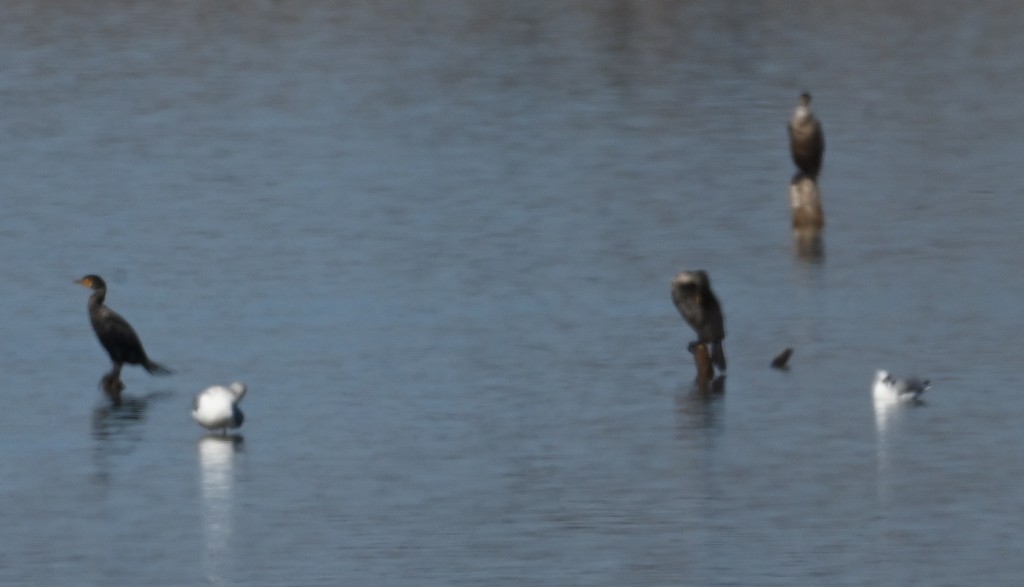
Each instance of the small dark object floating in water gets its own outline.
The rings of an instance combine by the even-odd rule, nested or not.
[[[775,357],[771,363],[772,368],[783,370],[788,369],[788,362],[793,352],[793,348],[787,348]]]

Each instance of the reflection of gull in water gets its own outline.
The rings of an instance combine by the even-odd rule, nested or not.
[[[884,390],[881,393],[877,390],[873,392],[873,405],[875,417],[876,428],[880,442],[887,430],[891,427],[900,403],[895,397]]]
[[[929,386],[929,382],[925,380],[913,379],[900,380],[893,377],[888,371],[878,370],[872,385],[872,392],[878,445],[877,449],[878,485],[879,498],[883,505],[889,502],[891,495],[889,484],[890,457],[889,453],[890,443],[889,437],[898,433],[899,414],[904,406],[924,403],[919,398]]]
[[[203,502],[203,518],[205,541],[204,559],[206,564],[207,579],[213,584],[226,584],[228,577],[228,554],[232,531],[232,509],[233,463],[234,453],[241,448],[242,438],[236,435],[230,436],[208,436],[201,439],[198,445],[201,476],[201,490]]]

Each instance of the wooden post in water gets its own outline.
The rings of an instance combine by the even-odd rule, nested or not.
[[[824,256],[824,248],[822,238],[822,229],[824,225],[824,217],[821,201],[820,192],[815,179],[798,172],[793,178],[790,185],[789,194],[791,207],[794,242],[797,254],[800,258],[814,262],[820,262]]]
[[[691,345],[689,350],[693,355],[697,373],[696,383],[701,390],[707,389],[707,385],[714,379],[714,368],[711,360],[710,353],[706,344],[701,342]]]
[[[824,225],[824,216],[821,201],[820,192],[815,179],[802,173],[796,173],[791,182],[789,192],[792,216],[792,224],[794,229],[811,229],[820,230]]]

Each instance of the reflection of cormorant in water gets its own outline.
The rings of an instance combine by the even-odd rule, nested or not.
[[[93,436],[99,440],[108,440],[114,438],[125,438],[129,430],[144,419],[151,397],[133,398],[125,398],[123,403],[116,408],[106,405],[95,409],[93,413]],[[135,434],[131,436],[132,440],[138,440],[142,435]]]
[[[691,346],[701,343],[710,344],[712,361],[722,372],[727,368],[722,341],[725,337],[724,320],[720,304],[710,287],[710,279],[704,270],[680,272],[672,281],[672,299],[681,315],[697,334],[698,338]]]
[[[92,326],[101,344],[108,353],[113,364],[112,370],[101,379],[101,386],[115,404],[120,404],[120,393],[124,386],[119,377],[123,363],[142,365],[151,374],[162,375],[171,373],[167,368],[149,359],[136,332],[125,319],[104,305],[106,293],[106,284],[98,275],[88,275],[76,282],[92,289],[93,293],[88,302],[88,310]]]
[[[812,179],[816,179],[820,172],[822,164],[824,145],[822,126],[810,109],[811,95],[805,92],[800,95],[800,103],[796,108],[788,126],[791,152],[793,160],[802,173]]]
[[[156,402],[172,398],[174,393],[167,391],[158,391],[139,397],[125,397],[122,403],[115,405],[102,405],[95,408],[92,415],[92,436],[95,440],[94,453],[96,468],[94,479],[101,484],[109,483],[115,470],[113,458],[129,454],[135,450],[144,439],[144,422],[149,408]]]

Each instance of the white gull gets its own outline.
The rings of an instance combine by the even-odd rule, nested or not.
[[[917,401],[920,397],[930,386],[930,381],[916,378],[900,379],[895,378],[887,370],[877,370],[873,386],[873,392],[876,398],[900,401]]]
[[[192,417],[201,425],[209,430],[221,430],[224,434],[228,428],[237,428],[241,426],[245,417],[237,405],[246,394],[246,386],[238,381],[226,386],[212,386],[198,394],[195,398],[193,406]]]

